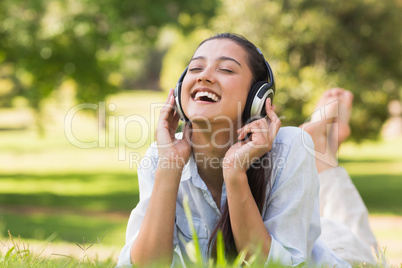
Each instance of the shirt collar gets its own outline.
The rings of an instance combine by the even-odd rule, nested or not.
[[[186,181],[192,178],[190,177],[194,177],[195,174],[197,174],[197,169],[195,161],[192,154],[191,155],[188,162],[187,163],[184,167],[182,173],[181,177],[181,181]]]
[[[197,167],[193,154],[191,154],[191,155],[188,162],[185,166],[182,173],[181,180],[182,181],[186,181],[191,179],[192,184],[197,187],[204,190],[208,190],[206,185],[199,175]]]

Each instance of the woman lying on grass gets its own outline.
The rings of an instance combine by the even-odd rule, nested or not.
[[[347,266],[354,261],[376,263],[369,250],[369,245],[375,246],[375,240],[368,226],[366,208],[345,171],[338,167],[333,168],[339,143],[336,140],[338,129],[340,143],[349,135],[348,118],[351,108],[352,96],[346,91],[337,88],[324,94],[318,108],[331,115],[338,106],[330,104],[336,99],[342,108],[338,118],[328,116],[321,120],[314,118],[300,128],[294,127],[279,128],[281,124],[271,104],[271,99],[274,88],[274,80],[269,66],[260,52],[252,43],[240,36],[231,34],[219,34],[202,42],[193,56],[176,89],[176,97],[172,89],[161,112],[156,132],[156,142],[149,148],[138,171],[140,191],[140,201],[131,214],[127,228],[126,243],[119,258],[118,266],[134,264],[139,266],[160,262],[180,266],[189,261],[185,246],[193,237],[184,211],[183,200],[187,197],[204,262],[216,255],[216,236],[219,230],[223,235],[226,258],[233,259],[240,251],[247,250],[248,257],[258,252],[258,256],[264,263],[273,262],[293,266],[305,263],[313,265]],[[182,135],[175,135],[180,115],[186,120]],[[321,239],[320,210],[327,219]],[[340,126],[327,135],[326,125],[336,123]],[[314,144],[320,153],[320,158],[314,158]],[[325,184],[320,193],[319,182]]]

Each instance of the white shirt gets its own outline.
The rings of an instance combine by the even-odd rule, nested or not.
[[[293,127],[285,127],[280,129],[274,141],[270,152],[271,158],[271,193],[268,195],[269,187],[267,185],[267,197],[262,213],[264,223],[272,239],[270,251],[267,262],[279,262],[284,265],[295,266],[305,262],[314,265],[347,266],[349,265],[334,254],[323,242],[319,237],[321,232],[319,209],[319,183],[313,151],[314,145],[310,136],[299,128]],[[173,243],[175,249],[172,266],[183,265],[189,261],[185,248],[185,242],[191,241],[192,237],[183,206],[183,198],[187,195],[192,214],[192,220],[196,230],[202,255],[206,262],[208,258],[208,241],[221,214],[206,185],[197,172],[197,164],[191,156],[182,173],[176,204],[176,217]],[[138,169],[138,177],[140,193],[140,201],[130,215],[126,235],[126,244],[123,248],[118,260],[117,266],[131,265],[130,252],[131,246],[138,235],[152,192],[158,160],[158,153],[155,143],[148,150]],[[226,201],[226,188],[223,184],[221,208]]]

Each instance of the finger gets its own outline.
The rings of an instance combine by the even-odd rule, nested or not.
[[[169,127],[169,133],[172,138],[175,136],[179,123],[180,118],[177,112],[175,110],[173,114],[174,115],[170,118]]]
[[[267,115],[268,114],[268,110],[273,110],[272,103],[270,98],[267,98],[265,102],[265,107]]]
[[[275,111],[275,105],[271,105],[271,99],[268,98],[266,101],[266,106],[265,104],[266,112],[266,118],[269,123],[270,121],[270,126],[272,122],[277,122],[279,119],[276,114]]]
[[[162,109],[165,108],[166,108],[166,111],[170,112],[174,107],[175,102],[174,97],[174,92],[173,94],[174,90],[172,88],[169,92],[168,97]]]
[[[180,121],[180,117],[176,110],[175,110],[173,114],[173,119],[172,117],[171,125],[175,132],[176,128],[177,129],[179,121]]]
[[[244,126],[236,130],[237,134],[240,134],[241,132],[244,128]]]
[[[271,104],[271,100],[268,98],[266,101],[266,105],[265,105],[267,117],[268,118],[270,122],[274,121],[278,118],[274,110],[274,106],[272,105]]]
[[[266,116],[268,123],[269,121],[268,133],[268,137],[271,142],[272,142],[276,135],[279,130],[280,126],[281,126],[281,122],[274,110],[276,106],[272,105],[271,104],[271,100],[267,98],[265,108],[266,106],[266,112],[267,116]]]
[[[254,126],[251,131],[252,133],[252,139],[251,139],[256,146],[261,146],[263,147],[269,144],[269,135],[270,137],[269,131],[270,131],[269,127],[269,123],[266,118],[261,118]]]
[[[174,90],[172,89],[170,89],[167,97],[164,104],[165,104],[169,103],[170,97],[175,94],[173,94],[174,92]]]
[[[250,123],[244,126],[244,127],[240,129],[238,138],[239,140],[243,140],[248,134],[252,134],[253,130],[253,127],[254,129],[256,123],[255,122],[257,121],[254,121]]]
[[[266,132],[268,132],[268,123],[266,119],[265,118],[261,118],[261,119],[254,121],[248,124],[241,129],[240,128],[240,132],[238,138],[240,140],[244,139],[249,133],[254,134]]]
[[[237,130],[238,136],[238,140],[243,140],[249,132],[250,131],[249,126],[250,128],[249,124],[246,125],[241,128],[242,129]]]
[[[272,142],[278,132],[281,125],[281,121],[280,120],[276,114],[272,109],[267,109],[267,117],[270,123],[269,124],[269,129],[268,127],[269,133],[269,138]]]
[[[163,106],[160,112],[160,119],[164,120],[168,120],[169,116],[172,116],[174,111],[173,107],[174,102],[174,98],[173,95],[169,94],[169,97],[166,102]]]
[[[270,111],[267,115],[269,122],[269,127],[270,131],[273,130],[278,131],[281,125],[281,122],[279,118],[274,111]]]

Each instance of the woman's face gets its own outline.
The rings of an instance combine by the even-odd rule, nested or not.
[[[205,122],[207,120],[212,123],[224,120],[234,123],[240,121],[252,80],[252,74],[248,64],[248,57],[246,51],[239,45],[229,39],[215,39],[206,42],[199,47],[195,53],[189,65],[188,71],[183,80],[181,98],[184,112],[191,121],[196,122],[200,120]]]

